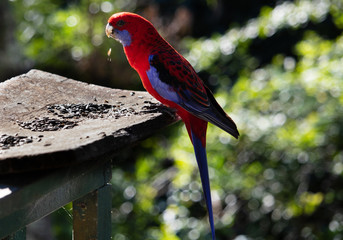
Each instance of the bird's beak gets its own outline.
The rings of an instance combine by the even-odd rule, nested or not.
[[[107,24],[105,30],[106,34],[108,38],[115,38],[114,33],[113,29],[114,30],[113,26],[108,23]]]

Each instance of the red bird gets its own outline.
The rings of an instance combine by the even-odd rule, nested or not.
[[[146,90],[159,101],[163,104],[169,107],[174,108],[185,124],[189,135],[193,145],[198,165],[208,211],[213,240],[215,239],[211,198],[208,170],[206,152],[206,137],[207,123],[210,122],[232,135],[233,137],[238,138],[239,133],[234,122],[224,111],[217,102],[211,92],[204,84],[188,61],[175,50],[167,41],[162,38],[152,24],[142,17],[136,14],[125,12],[113,14],[109,19],[106,28],[106,35],[113,38],[122,44],[129,63],[138,73]]]

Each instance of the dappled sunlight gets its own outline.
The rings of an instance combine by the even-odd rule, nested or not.
[[[1,187],[0,190],[0,199],[6,196],[11,194],[12,192],[12,190],[8,187]]]
[[[255,39],[259,37],[271,37],[279,30],[286,28],[292,28],[296,29],[305,25],[311,21],[314,22],[322,22],[330,10],[330,0],[318,0],[313,3],[307,0],[302,0],[294,2],[286,1],[278,5],[274,8],[264,7],[261,12],[261,16],[255,19],[251,19],[246,25],[240,28],[233,28],[229,30],[222,37],[216,37],[212,40],[206,39],[201,39],[194,41],[190,41],[186,44],[189,46],[190,50],[186,57],[193,65],[197,70],[210,68],[211,64],[211,59],[215,59],[218,55],[220,53],[224,55],[230,55],[234,53],[238,47],[244,45],[249,40]]]
[[[342,185],[343,181],[343,28],[342,3],[338,0],[303,0],[274,2],[265,7],[261,1],[252,1],[242,9],[233,1],[154,1],[100,0],[62,1],[10,0],[9,4],[16,27],[4,33],[10,41],[15,40],[13,45],[6,45],[0,66],[10,63],[21,71],[32,68],[55,71],[63,75],[96,84],[128,89],[143,89],[137,74],[130,69],[121,46],[107,39],[104,30],[108,18],[113,12],[126,11],[136,12],[150,19],[165,38],[189,60],[225,111],[236,122],[240,135],[238,140],[209,123],[207,137],[207,153],[212,193],[215,227],[218,240],[273,239],[341,239],[343,232],[343,212],[340,206],[343,199]],[[210,233],[205,202],[193,148],[185,127],[181,122],[156,133],[136,146],[132,146],[113,158],[112,187],[112,238],[116,240],[148,239],[177,240],[209,239]],[[11,194],[5,187],[1,194]],[[56,239],[67,239],[60,236]]]

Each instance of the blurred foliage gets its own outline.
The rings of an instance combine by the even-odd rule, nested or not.
[[[14,49],[20,50],[10,59],[11,63],[21,62],[17,68],[21,71],[34,67],[108,86],[136,89],[141,88],[137,75],[129,68],[120,45],[105,38],[104,27],[107,19],[112,12],[125,10],[138,12],[151,20],[164,36],[176,46],[192,64],[209,87],[214,90],[217,100],[237,123],[241,136],[238,141],[219,129],[210,125],[208,132],[208,154],[217,239],[343,239],[343,116],[343,2],[339,0],[303,0],[278,2],[246,0],[233,3],[224,0],[178,1],[113,1],[89,0],[67,1],[57,0],[51,1],[17,0],[8,3],[6,8],[11,9],[16,26],[13,37],[17,41],[5,42],[9,47],[5,54],[13,53]],[[192,147],[184,127],[180,122],[120,154],[114,162],[113,177],[113,240],[146,239],[174,240],[179,239],[210,239],[210,231],[198,173]],[[106,53],[111,46],[113,53],[109,62]]]

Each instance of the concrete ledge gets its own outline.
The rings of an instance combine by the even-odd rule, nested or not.
[[[177,121],[173,111],[161,105],[146,92],[136,92],[109,88],[88,84],[38,70],[32,70],[26,74],[15,77],[0,84],[0,175],[4,174],[57,168],[75,164],[103,156],[111,155],[135,142],[148,136],[157,130]]]

